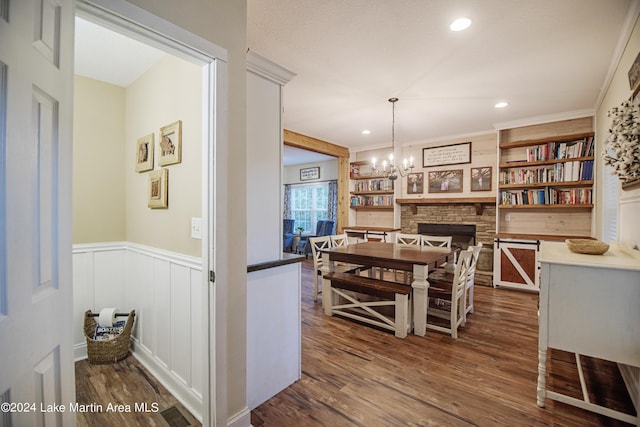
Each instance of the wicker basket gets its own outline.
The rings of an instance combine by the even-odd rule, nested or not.
[[[605,253],[609,249],[609,245],[599,240],[593,239],[566,239],[566,243],[569,250],[575,253],[597,255],[601,255]]]
[[[88,359],[91,364],[103,364],[114,363],[127,357],[129,350],[131,332],[135,318],[135,310],[131,310],[125,324],[123,332],[114,339],[103,341],[93,339],[97,324],[95,317],[91,317],[91,310],[86,310],[84,320],[84,333],[87,344],[87,351]]]

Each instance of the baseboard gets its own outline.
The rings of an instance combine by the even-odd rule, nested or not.
[[[202,423],[203,417],[203,397],[195,393],[172,375],[165,367],[158,363],[152,355],[140,345],[132,340],[132,355],[169,391],[186,409],[190,411],[192,415]]]
[[[86,342],[82,343],[74,344],[74,361],[76,362],[87,358],[88,357],[87,348]]]
[[[251,425],[250,416],[250,412],[247,406],[243,410],[228,418],[227,427],[250,427]]]

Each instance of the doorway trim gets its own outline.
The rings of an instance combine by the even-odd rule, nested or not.
[[[217,296],[221,291],[220,286],[214,287],[216,258],[215,241],[217,228],[225,229],[224,219],[220,219],[216,214],[215,185],[215,152],[227,145],[226,110],[227,97],[226,70],[227,51],[213,43],[123,0],[77,0],[76,15],[188,61],[202,66],[203,86],[202,112],[203,116],[202,169],[202,278],[204,323],[203,328],[203,372],[205,379],[203,383],[202,424],[215,426],[220,420],[226,420],[226,409],[224,403],[224,385],[218,386],[218,379],[224,379],[224,364],[219,349],[226,349],[224,323],[216,321],[216,314],[223,312],[224,299]]]
[[[336,233],[340,233],[349,226],[349,162],[350,156],[348,148],[301,134],[285,129],[283,132],[283,143],[286,145],[319,153],[336,157],[338,162],[338,209],[337,216]]]

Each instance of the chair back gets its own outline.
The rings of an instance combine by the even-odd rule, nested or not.
[[[475,272],[477,263],[481,249],[482,249],[483,243],[479,241],[478,245],[473,246],[469,246],[467,250],[472,252],[472,256],[471,273],[468,279],[468,287],[474,286],[475,276]]]
[[[311,246],[312,256],[313,254],[314,268],[317,272],[322,266],[322,250],[326,249],[330,249],[332,247],[331,242],[331,236],[323,236],[319,237],[313,237],[309,238],[309,242]]]
[[[295,219],[283,219],[283,234],[292,234],[293,232]]]
[[[316,232],[315,236],[317,237],[324,236],[328,236],[333,234],[334,222],[335,221],[329,220],[321,220],[317,222]]]
[[[426,235],[422,235],[422,246],[442,247],[451,248],[452,236],[440,236]]]
[[[473,275],[475,270],[475,266],[473,262],[473,249],[467,249],[459,254],[455,268],[452,289],[452,307],[455,307],[459,299],[464,298],[467,284],[469,280],[473,280]]]
[[[395,239],[396,243],[401,244],[414,245],[418,245],[418,246],[422,244],[422,236],[419,234],[417,234],[395,233]]]
[[[348,234],[344,233],[343,234],[333,235],[330,236],[331,244],[332,247],[337,247],[346,246],[349,244],[347,235]]]

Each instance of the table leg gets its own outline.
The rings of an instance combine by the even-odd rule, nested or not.
[[[428,274],[428,265],[413,265],[413,277],[414,279],[411,285],[413,289],[413,300],[414,308],[413,313],[414,333],[415,335],[424,336],[426,332],[428,293],[429,284],[427,280]]]
[[[539,348],[538,353],[538,367],[537,390],[537,406],[541,408],[545,406],[544,402],[546,393],[546,371],[547,349]]]

